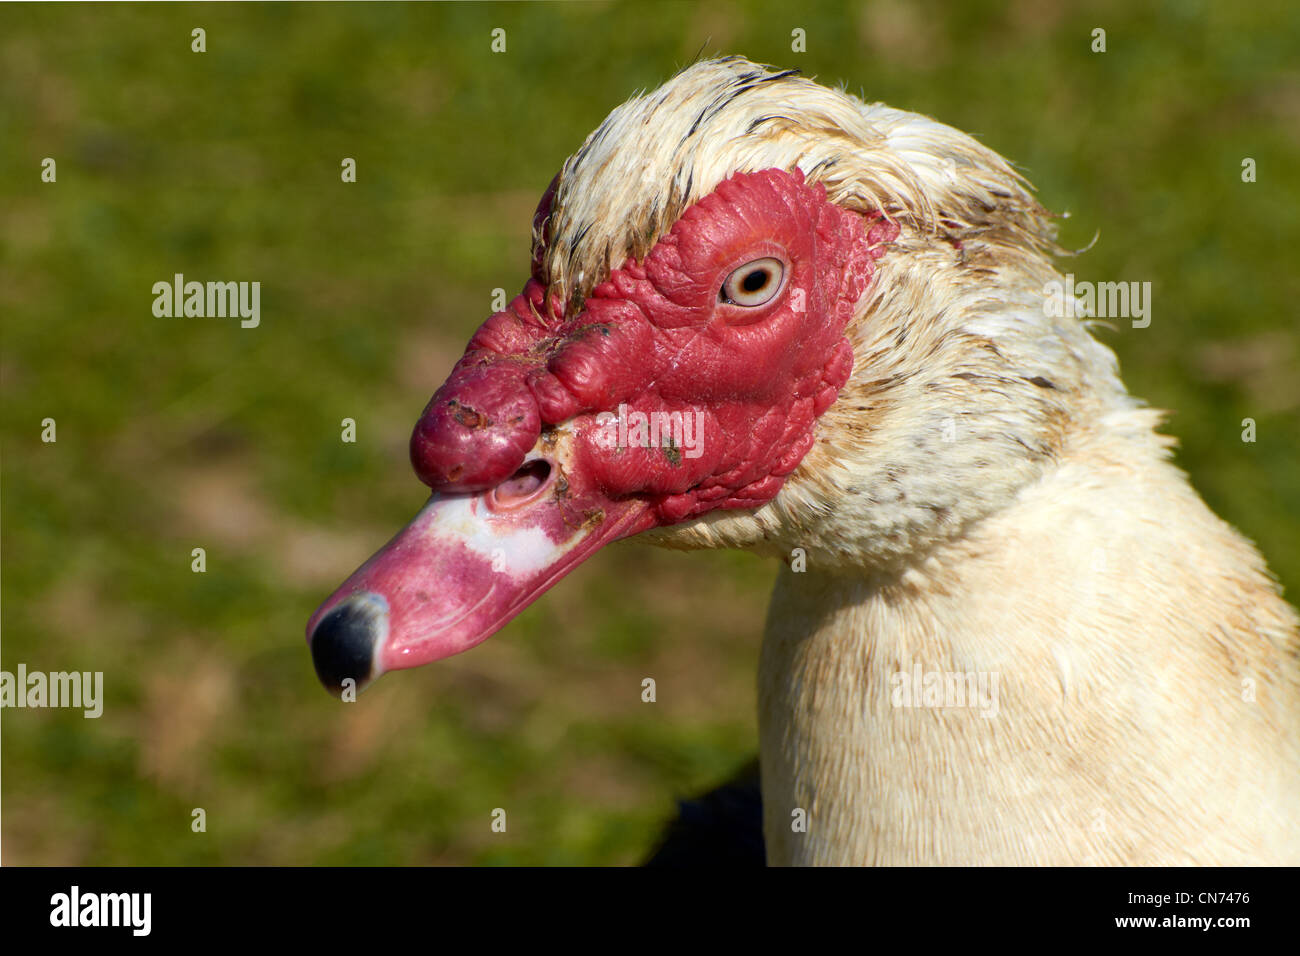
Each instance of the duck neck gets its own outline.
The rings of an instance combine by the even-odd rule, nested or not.
[[[1241,794],[1223,783],[1225,772],[1260,794],[1277,784],[1277,753],[1296,751],[1296,733],[1278,742],[1287,715],[1238,701],[1241,659],[1260,650],[1247,643],[1223,653],[1228,621],[1241,636],[1295,629],[1295,618],[1263,573],[1253,549],[1207,510],[1179,472],[1154,455],[1062,463],[1007,508],[901,570],[783,567],[773,595],[760,662],[759,701],[765,835],[770,863],[969,864],[1187,862],[1195,839],[1187,815],[1215,819],[1203,802],[1213,793],[1223,820]],[[1171,733],[1172,727],[1205,728],[1281,748],[1235,751],[1225,769],[1223,749],[1197,732]],[[1267,664],[1294,688],[1296,666],[1279,658]],[[1200,835],[1204,847],[1222,839],[1219,827]],[[1179,694],[1152,694],[1155,684],[1179,687]],[[1217,710],[1212,721],[1196,708]]]

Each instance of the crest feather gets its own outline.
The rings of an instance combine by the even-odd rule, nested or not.
[[[964,133],[917,114],[863,102],[843,91],[825,88],[793,70],[775,71],[737,56],[694,63],[653,92],[635,97],[615,109],[561,168],[549,218],[534,225],[533,243],[541,277],[575,312],[595,286],[629,257],[642,259],[688,208],[736,172],[800,168],[809,184],[823,184],[831,201],[861,213],[883,212],[890,219],[956,240],[1000,241],[1043,252],[1056,252],[1051,219],[1030,194],[1028,184],[1002,158]]]

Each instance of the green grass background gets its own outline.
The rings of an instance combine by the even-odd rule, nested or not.
[[[785,2],[285,5],[0,5],[0,327],[3,667],[105,672],[105,715],[90,721],[71,711],[4,711],[2,728],[3,862],[103,864],[636,863],[680,796],[718,781],[756,749],[754,672],[771,566],[745,554],[672,554],[629,544],[607,550],[472,654],[384,679],[351,707],[332,701],[316,684],[301,631],[313,607],[420,506],[424,496],[405,459],[408,430],[502,286],[513,295],[526,276],[529,215],[555,169],[612,107],[705,52],[739,52],[962,127],[1021,165],[1063,222],[1064,244],[1096,247],[1064,266],[1079,278],[1152,281],[1153,324],[1105,332],[1133,392],[1172,411],[1182,461],[1211,505],[1259,543],[1284,583],[1300,583],[1297,342],[1300,80],[1295,3],[887,3],[792,5]],[[179,271],[192,278],[261,280],[262,326],[153,317],[151,285]],[[357,158],[359,183],[339,182],[343,156]],[[640,702],[642,677],[657,678],[659,703]],[[40,182],[41,158],[57,159],[58,183]],[[207,548],[207,573],[190,572],[191,548]],[[357,444],[339,442],[343,417],[358,421]],[[207,29],[207,53],[190,52],[190,29]],[[491,28],[507,30],[507,53],[489,51]],[[39,441],[43,418],[57,419],[57,444]],[[1107,53],[1090,52],[1092,28],[1107,29]],[[1240,162],[1255,158],[1259,182],[1242,184]],[[792,28],[807,30],[807,53],[791,52]],[[507,833],[490,832],[495,807],[508,811]],[[1240,441],[1244,417],[1257,420],[1258,442]],[[195,807],[207,811],[207,833],[190,832]]]

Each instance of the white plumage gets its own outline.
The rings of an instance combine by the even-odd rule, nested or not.
[[[626,256],[642,256],[688,206],[736,171],[797,167],[847,209],[884,212],[902,227],[848,331],[855,355],[852,379],[817,427],[817,444],[774,500],[755,511],[719,511],[648,536],[670,548],[742,547],[807,565],[782,571],[771,606],[760,671],[761,762],[767,848],[772,863],[1125,864],[1300,864],[1300,648],[1296,619],[1252,545],[1209,511],[1168,457],[1172,441],[1153,432],[1161,416],[1127,395],[1113,355],[1077,319],[1048,316],[1043,289],[1056,279],[1052,223],[1005,161],[961,132],[932,121],[731,58],[693,65],[659,90],[620,106],[563,168],[543,268],[552,285],[581,295]],[[998,674],[998,715],[984,718],[976,708],[894,707],[895,675],[919,668],[926,673]]]

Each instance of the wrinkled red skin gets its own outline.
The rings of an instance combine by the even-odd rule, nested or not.
[[[571,421],[576,439],[572,466],[610,499],[635,497],[647,503],[649,519],[634,529],[672,524],[718,508],[752,508],[771,500],[813,444],[815,420],[833,403],[851,371],[853,355],[844,331],[897,226],[879,217],[867,218],[828,202],[823,188],[805,186],[802,173],[771,170],[735,175],[689,209],[640,263],[631,259],[593,290],[578,313],[565,319],[563,305],[538,282],[538,266],[520,296],[481,326],[447,381],[430,400],[411,438],[411,458],[418,476],[435,491],[475,491],[495,487],[517,470],[545,427]],[[631,411],[703,413],[702,455],[693,458],[663,447],[617,447],[596,415],[617,410],[622,403]],[[785,263],[784,288],[766,304],[752,309],[719,300],[726,276],[743,264],[769,255]],[[544,222],[555,187],[551,185],[537,215]]]
[[[734,176],[688,210],[641,261],[627,261],[580,304],[562,302],[545,287],[539,260],[522,294],[478,330],[448,380],[433,397],[412,434],[411,457],[418,474],[435,492],[413,520],[326,599],[308,622],[307,635],[317,673],[331,690],[465,651],[491,635],[565,574],[610,541],[722,508],[754,508],[772,499],[812,445],[816,420],[834,401],[850,374],[853,356],[844,331],[897,227],[881,218],[844,211],[794,173],[772,169]],[[770,301],[750,309],[721,299],[720,292],[732,270],[767,256],[784,263],[784,281]],[[628,412],[627,429],[639,415],[676,414],[700,428],[679,446],[621,447],[615,417],[622,405]],[[546,244],[554,183],[534,220]],[[547,465],[518,471],[528,456],[543,458]]]

